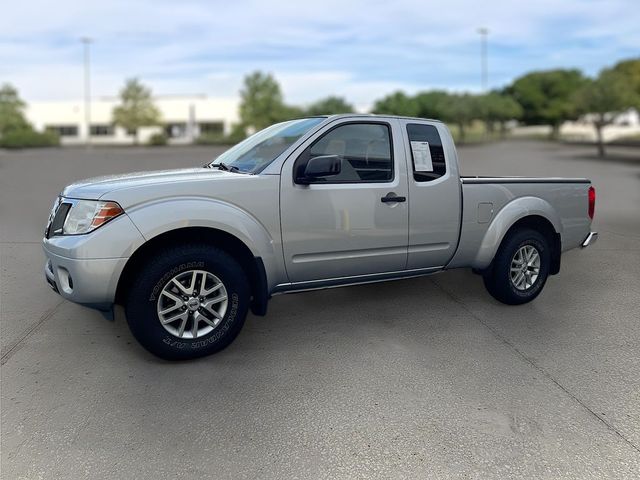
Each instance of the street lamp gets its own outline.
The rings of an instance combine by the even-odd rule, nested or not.
[[[488,70],[487,47],[487,39],[489,32],[488,28],[482,27],[477,30],[481,37],[481,83],[482,91],[486,92],[488,88]]]
[[[85,115],[86,137],[86,146],[89,147],[91,142],[91,133],[90,129],[91,121],[91,113],[90,104],[91,100],[90,83],[90,44],[94,41],[88,37],[83,37],[79,40],[83,43],[84,65],[84,109]]]

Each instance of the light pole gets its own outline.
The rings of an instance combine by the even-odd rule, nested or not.
[[[91,103],[90,80],[90,45],[93,40],[88,37],[81,37],[81,41],[83,45],[84,63],[84,110],[85,116],[86,138],[86,146],[89,147],[91,143],[91,133],[90,129],[91,121],[91,108],[90,101]]]
[[[489,32],[488,28],[482,27],[477,30],[481,37],[481,83],[482,91],[486,92],[488,88],[488,69],[487,46],[487,39]]]

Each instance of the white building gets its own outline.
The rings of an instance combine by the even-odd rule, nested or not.
[[[63,144],[69,145],[86,143],[89,130],[91,144],[130,144],[134,142],[134,137],[121,127],[113,125],[112,111],[119,103],[117,96],[92,99],[90,106],[90,128],[87,127],[83,101],[29,102],[25,114],[37,130],[43,131],[49,129],[58,133]],[[202,95],[179,96],[159,96],[154,98],[154,103],[161,112],[161,126],[147,127],[141,128],[138,135],[140,142],[145,143],[152,134],[165,131],[172,143],[190,143],[201,134],[222,133],[229,133],[232,125],[238,121],[238,107],[239,103],[237,99],[213,98]]]
[[[603,139],[606,143],[622,138],[635,136],[640,134],[640,112],[632,108],[620,113],[608,114],[612,119],[612,123],[604,127],[602,131]],[[594,114],[588,114],[575,121],[564,122],[560,129],[560,137],[566,140],[585,142],[594,142],[597,140],[596,135],[596,131],[593,125]],[[551,126],[547,125],[536,125],[532,126],[517,126],[511,130],[512,135],[525,137],[528,136],[549,135],[551,132]]]

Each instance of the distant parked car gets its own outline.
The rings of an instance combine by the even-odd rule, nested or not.
[[[274,125],[241,142],[204,167],[95,178],[67,186],[53,205],[44,240],[46,280],[63,298],[109,312],[115,303],[123,303],[132,333],[151,352],[166,359],[185,359],[210,354],[224,348],[238,335],[249,309],[256,315],[265,315],[272,294],[418,276],[453,268],[470,267],[482,275],[489,294],[505,304],[520,304],[531,301],[542,291],[548,276],[559,273],[562,251],[594,243],[598,235],[590,231],[596,193],[587,179],[495,177],[459,177],[456,150],[447,127],[438,121],[384,116],[343,115],[300,119]]]

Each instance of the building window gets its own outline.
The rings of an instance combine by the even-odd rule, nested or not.
[[[90,136],[114,136],[114,129],[113,125],[105,124],[95,124],[90,126]]]
[[[48,131],[53,132],[62,137],[78,137],[78,126],[74,125],[48,125],[44,128]]]
[[[164,128],[166,135],[170,138],[176,138],[185,137],[187,133],[187,127],[186,123],[167,123]]]
[[[197,124],[201,135],[223,134],[224,130],[224,126],[223,122],[201,122]]]

